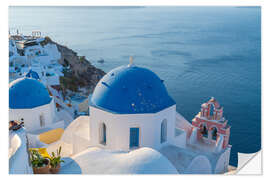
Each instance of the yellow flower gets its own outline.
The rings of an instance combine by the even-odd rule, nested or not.
[[[28,150],[32,151],[30,150],[37,150],[41,155],[42,156],[45,158],[50,158],[50,156],[47,151],[46,148],[31,148]]]

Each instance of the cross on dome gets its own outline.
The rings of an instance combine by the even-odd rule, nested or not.
[[[133,66],[133,56],[130,56],[129,63],[128,67],[129,65],[129,67],[132,66]]]

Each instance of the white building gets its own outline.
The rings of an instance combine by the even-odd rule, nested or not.
[[[60,140],[51,144],[46,147],[49,152],[55,151],[59,146],[62,146],[63,157],[68,157],[62,167],[60,173],[107,174],[120,174],[124,173],[131,174],[141,173],[154,174],[166,173],[195,174],[209,174],[222,173],[226,172],[228,167],[231,147],[228,143],[223,144],[222,149],[220,143],[220,134],[213,136],[217,139],[202,139],[204,127],[199,125],[189,123],[187,120],[176,111],[176,103],[169,95],[163,81],[153,72],[147,69],[133,65],[132,62],[127,66],[123,66],[113,69],[102,78],[97,85],[93,93],[89,98],[89,116],[81,116],[74,120],[65,130]],[[10,89],[10,94],[15,97],[10,99],[10,111],[13,119],[20,119],[22,113],[29,122],[35,122],[31,128],[40,128],[37,123],[40,122],[40,113],[44,113],[49,120],[54,110],[50,106],[51,100],[43,86],[35,83],[33,88],[31,79],[24,79],[11,84]],[[223,118],[213,119],[210,115],[208,121],[213,121],[217,122],[225,120]],[[39,109],[47,106],[47,110],[43,109]],[[20,81],[23,85],[18,85]],[[26,90],[21,90],[24,86]],[[226,131],[230,131],[229,127]]]
[[[129,150],[141,147],[149,147],[154,149],[158,149],[165,145],[174,141],[175,133],[175,121],[176,107],[175,102],[168,94],[162,80],[150,70],[132,65],[133,66],[122,66],[115,69],[108,73],[100,80],[95,89],[93,94],[90,99],[90,138],[93,145],[107,149],[129,151]]]
[[[48,91],[44,85],[36,79],[25,77],[17,79],[11,82],[9,86],[9,117],[10,121],[15,120],[20,122],[24,122],[25,129],[29,132],[34,131],[45,128],[52,125],[54,121],[55,115],[55,106],[53,98],[49,95]]]
[[[217,141],[211,140],[211,144],[207,144],[210,140],[205,141],[201,141],[200,136],[194,135],[195,127],[176,111],[176,105],[173,99],[169,95],[162,80],[153,72],[145,68],[135,66],[131,64],[127,66],[122,66],[114,69],[105,75],[98,83],[93,93],[89,98],[89,117],[85,116],[75,119],[65,131],[61,140],[48,147],[48,151],[52,151],[61,145],[65,149],[63,153],[73,160],[63,167],[62,173],[68,173],[75,165],[79,169],[74,173],[84,173],[88,174],[97,173],[154,173],[176,173],[170,168],[161,170],[154,166],[150,169],[145,168],[144,171],[136,171],[136,162],[143,169],[143,156],[148,159],[153,153],[159,156],[159,158],[169,160],[167,167],[174,167],[178,173],[185,174],[213,174],[226,172],[228,168],[231,146],[227,145],[220,149],[220,141],[217,137]],[[201,129],[198,128],[196,132],[200,133]],[[140,152],[150,151],[146,154]],[[159,160],[154,163],[157,164]]]

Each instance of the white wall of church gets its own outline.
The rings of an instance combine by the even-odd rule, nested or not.
[[[90,137],[91,145],[116,150],[122,150],[126,151],[130,150],[129,146],[130,136],[130,128],[135,127],[139,127],[139,147],[149,147],[154,149],[158,149],[165,145],[174,141],[175,133],[174,129],[175,127],[175,117],[176,107],[175,105],[161,111],[157,113],[151,114],[115,114],[104,111],[94,107],[90,106]],[[162,143],[160,142],[161,130],[161,124],[164,119],[167,119],[167,140]],[[106,145],[100,144],[100,130],[103,122],[106,126]]]
[[[172,144],[181,148],[185,148],[186,146],[186,136],[187,134],[184,130],[182,133],[177,136],[176,135]]]
[[[30,109],[9,109],[9,120],[14,120],[21,121],[23,118],[25,130],[29,132],[44,128],[45,128],[51,124],[52,124],[53,120],[55,116],[55,107],[53,99],[50,103],[51,104],[48,104]],[[42,124],[41,125],[40,118],[43,118],[44,120]]]
[[[216,166],[214,170],[215,175],[216,174],[219,174],[227,172],[228,170],[230,156],[230,152],[231,148],[229,146],[225,151],[225,152],[221,154],[216,164]]]

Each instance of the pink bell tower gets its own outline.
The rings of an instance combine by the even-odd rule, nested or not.
[[[228,146],[230,134],[230,126],[226,123],[228,122],[223,116],[223,107],[220,107],[220,105],[213,96],[208,102],[202,104],[201,107],[201,112],[198,113],[192,121],[192,129],[196,128],[197,129],[196,134],[197,140],[203,142],[207,142],[208,144],[215,143],[218,148],[218,145],[220,149],[224,149]]]

